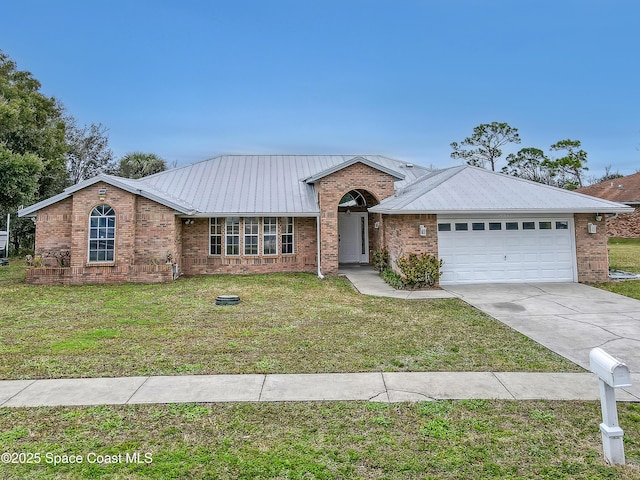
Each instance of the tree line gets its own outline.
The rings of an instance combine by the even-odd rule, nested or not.
[[[67,187],[102,173],[112,174],[129,178],[137,178],[168,169],[166,161],[154,154],[138,152],[128,153],[117,161],[108,145],[108,129],[100,123],[81,126],[65,109],[62,103],[54,97],[48,97],[41,92],[41,83],[29,72],[19,70],[15,62],[0,49],[0,218],[8,213],[12,214],[10,239],[13,253],[33,247],[35,229],[32,220],[14,218],[19,206],[32,204],[61,192]]]
[[[580,140],[565,139],[552,144],[549,148],[550,152],[558,152],[553,156],[547,155],[543,150],[533,147],[522,148],[516,153],[509,154],[506,158],[506,165],[501,168],[502,173],[549,185],[572,190],[584,186],[587,181],[586,174],[588,170],[587,163],[587,152],[582,149]],[[503,154],[502,148],[509,144],[520,144],[521,140],[517,128],[501,122],[486,123],[475,127],[472,135],[459,142],[451,142],[452,151],[451,158],[460,159],[472,165],[496,171],[499,161]],[[610,172],[612,167],[608,166],[602,178],[593,179],[592,183],[623,176],[618,172]]]

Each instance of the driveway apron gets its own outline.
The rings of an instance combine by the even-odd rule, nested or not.
[[[640,373],[640,301],[579,283],[538,283],[532,284],[503,284],[457,285],[445,289],[460,296],[463,300],[539,343],[588,370],[589,366],[589,353],[592,348],[600,347],[625,363],[631,369],[633,386],[628,391],[636,394],[640,393],[640,375],[636,376],[632,373]]]

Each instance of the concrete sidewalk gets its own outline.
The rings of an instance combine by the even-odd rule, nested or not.
[[[341,264],[339,268],[339,275],[344,275],[351,282],[358,292],[365,295],[395,298],[412,300],[417,299],[452,298],[456,298],[458,295],[452,292],[440,289],[410,290],[398,290],[392,287],[381,278],[378,272],[369,265],[349,264]]]
[[[385,402],[426,401],[444,399],[498,399],[521,400],[537,399],[556,400],[599,400],[598,378],[590,373],[440,372],[392,372],[384,373],[203,375],[70,379],[20,380],[0,381],[0,407],[75,406],[90,405],[210,402],[344,401],[370,401]],[[619,389],[616,397],[621,401],[640,401],[637,397]]]

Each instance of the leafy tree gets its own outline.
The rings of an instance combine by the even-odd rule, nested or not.
[[[542,150],[535,148],[523,148],[515,154],[511,154],[507,156],[507,165],[501,169],[503,173],[533,181],[550,185],[554,185],[554,180],[555,172],[552,167],[550,159],[546,156]]]
[[[75,125],[74,121],[70,119],[67,126],[66,139],[68,147],[66,154],[66,159],[69,181],[72,185],[84,180],[95,176],[100,173],[112,171],[115,168],[113,160],[113,154],[108,145],[107,128],[101,124],[92,124],[81,128]]]
[[[572,190],[583,186],[583,182],[585,173],[588,169],[586,166],[587,158],[587,153],[581,149],[581,142],[577,140],[566,139],[557,142],[549,148],[554,151],[566,151],[564,156],[551,161],[551,165],[555,173],[556,183],[560,187]]]
[[[54,98],[46,96],[39,91],[41,86],[40,82],[34,78],[30,72],[18,70],[16,64],[0,50],[0,144],[3,165],[6,169],[2,177],[8,177],[7,172],[12,172],[20,178],[11,178],[6,182],[0,183],[1,199],[0,210],[8,210],[11,214],[22,203],[31,203],[58,193],[66,186],[67,177],[65,165],[65,124],[62,105]],[[12,241],[14,248],[18,249],[23,241],[29,241],[29,235],[33,236],[33,223],[29,220],[12,221]],[[18,195],[10,189],[25,188],[24,192]]]
[[[155,154],[149,153],[133,152],[126,155],[120,159],[117,171],[118,175],[123,177],[136,179],[163,171],[167,170],[167,162]]]
[[[454,142],[450,144],[454,151],[451,154],[451,158],[464,160],[470,165],[478,166],[485,168],[488,163],[492,171],[496,171],[496,165],[497,161],[502,155],[501,147],[510,143],[515,143],[519,144],[521,142],[517,128],[510,127],[507,123],[493,122],[489,124],[482,124],[475,127],[472,136],[465,138],[461,143]],[[470,149],[465,149],[461,147],[473,147]]]
[[[14,153],[0,144],[0,212],[15,212],[20,205],[28,204],[32,202],[37,195],[39,184],[38,182],[43,169],[43,164],[40,158],[32,153],[20,154]]]

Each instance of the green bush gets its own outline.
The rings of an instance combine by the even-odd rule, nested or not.
[[[389,267],[385,268],[387,269],[382,270],[381,275],[384,281],[393,287],[397,289],[404,289],[405,285],[402,279],[401,275],[394,271]]]
[[[419,255],[411,252],[408,256],[404,255],[397,259],[396,263],[402,274],[402,279],[405,285],[416,288],[421,287],[431,287],[438,283],[441,273],[441,268],[443,264],[443,260],[438,260],[435,256],[424,253]]]
[[[376,250],[373,251],[372,260],[373,265],[379,272],[383,272],[385,270],[389,267],[389,254],[387,248],[383,247],[382,249]]]

